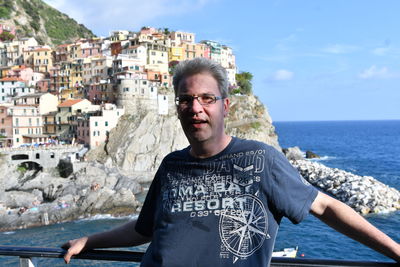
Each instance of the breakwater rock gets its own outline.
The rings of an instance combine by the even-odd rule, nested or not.
[[[58,177],[56,169],[52,173],[31,171],[21,174],[11,168],[6,170],[7,174],[5,179],[0,179],[0,231],[4,231],[22,228],[51,224],[90,217],[97,214],[130,215],[136,213],[141,204],[134,195],[141,192],[142,188],[136,180],[141,178],[121,174],[117,168],[94,162],[78,162],[73,164],[75,172],[66,178]]]
[[[394,188],[388,186],[370,176],[360,176],[340,169],[327,167],[320,163],[306,160],[300,160],[290,160],[291,164],[296,168],[305,179],[313,185],[330,194],[341,201],[345,203],[361,214],[378,213],[392,212],[393,211],[400,210],[400,192]]]

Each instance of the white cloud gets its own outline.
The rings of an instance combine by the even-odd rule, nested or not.
[[[351,45],[333,44],[335,45],[330,45],[322,49],[322,51],[326,53],[337,54],[346,54],[354,52],[360,49],[359,48],[359,47]]]
[[[294,74],[293,72],[283,69],[279,70],[277,70],[272,76],[272,80],[279,81],[291,80],[293,78]]]
[[[383,56],[387,54],[390,50],[390,48],[386,47],[379,47],[374,49],[373,48],[372,52],[374,55]]]
[[[379,68],[374,65],[366,69],[359,74],[359,78],[364,79],[383,79],[394,78],[399,77],[399,73],[395,73],[390,71],[387,67],[383,67]]]
[[[173,16],[185,14],[189,15],[189,13],[204,8],[206,4],[214,0],[148,0],[144,1],[140,0],[87,0],[83,1],[79,0],[43,0],[48,4],[68,15],[92,30],[97,34],[102,35],[108,35],[109,31],[121,29],[130,30],[137,30],[142,26],[151,26],[155,19],[165,16]]]

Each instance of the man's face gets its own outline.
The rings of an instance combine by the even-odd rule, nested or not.
[[[207,105],[201,105],[197,99],[193,99],[186,107],[177,107],[179,119],[186,136],[191,144],[205,142],[209,141],[214,142],[221,142],[224,135],[224,117],[227,115],[229,107],[229,100],[227,99],[217,100],[215,103]],[[221,97],[217,82],[211,74],[207,73],[200,73],[184,78],[179,85],[178,96],[186,95],[197,96],[205,94],[214,95],[218,97]]]

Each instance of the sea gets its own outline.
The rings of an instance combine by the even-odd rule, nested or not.
[[[329,167],[339,168],[362,176],[371,176],[390,186],[400,190],[400,120],[388,120],[386,121],[324,121],[302,122],[278,122],[274,123],[281,147],[285,148],[297,146],[304,152],[309,150],[321,156],[317,161]],[[304,221],[297,225],[293,225],[289,220],[284,219],[281,224],[275,247],[275,251],[291,247],[298,247],[298,257],[320,259],[332,259],[374,261],[391,261],[391,260],[356,242],[332,230],[310,214]],[[114,228],[135,217],[114,218],[109,215],[101,215],[94,218],[36,228],[19,230],[8,232],[0,232],[0,245],[30,246],[43,247],[58,247],[68,240]],[[400,212],[365,216],[367,220],[400,243]],[[110,262],[99,261],[78,260],[72,259],[70,266],[138,266],[134,263]],[[65,266],[62,259],[44,259],[37,259],[39,266]],[[18,258],[13,257],[0,256],[0,266],[19,266]],[[133,250],[145,251],[146,247],[142,246],[137,248],[129,248]]]

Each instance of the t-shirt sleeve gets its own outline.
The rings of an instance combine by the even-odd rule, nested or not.
[[[276,210],[282,215],[290,219],[294,223],[299,223],[306,217],[310,210],[312,204],[318,194],[318,190],[308,183],[290,163],[283,154],[275,150],[272,153],[273,155],[270,167],[270,178],[268,182],[271,198],[270,200],[273,204]]]
[[[139,234],[150,237],[153,235],[153,231],[155,222],[155,216],[157,208],[158,198],[160,195],[160,173],[161,165],[155,176],[151,184],[144,203],[140,213],[136,224],[135,229]]]

